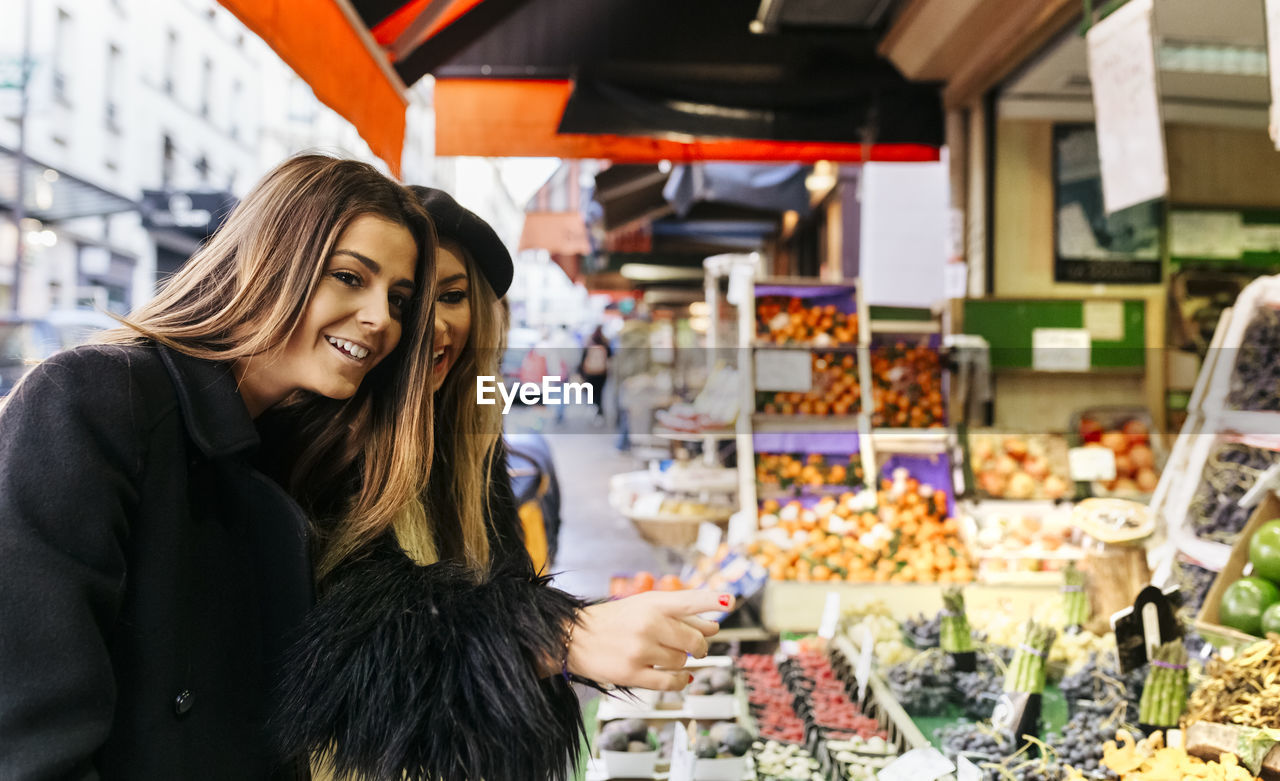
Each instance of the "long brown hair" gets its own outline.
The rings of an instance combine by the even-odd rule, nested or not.
[[[423,528],[412,523],[397,524],[396,530],[402,546],[420,563],[450,552],[447,548],[457,547],[466,565],[479,576],[489,568],[489,484],[492,479],[508,479],[506,474],[493,475],[494,455],[502,429],[501,406],[476,404],[476,376],[499,376],[499,361],[505,340],[505,322],[495,293],[469,251],[446,236],[439,241],[464,261],[469,281],[470,332],[467,340],[435,398],[436,463],[429,480]],[[445,551],[429,549],[436,542],[444,542]]]
[[[266,175],[234,210],[225,223],[152,300],[124,321],[128,328],[109,332],[100,341],[124,343],[150,339],[192,356],[216,361],[271,361],[299,323],[342,232],[358,217],[372,214],[408,228],[417,244],[417,294],[402,314],[402,336],[395,350],[367,375],[352,398],[342,401],[299,392],[283,402],[291,420],[288,489],[319,523],[318,579],[390,527],[397,517],[417,511],[430,469],[433,450],[431,380],[431,355],[436,237],[430,221],[413,194],[363,162],[307,153],[286,160]]]

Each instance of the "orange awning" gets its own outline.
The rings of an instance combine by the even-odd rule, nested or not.
[[[862,144],[725,139],[721,140],[677,140],[612,135],[558,134],[556,130],[573,88],[570,81],[477,79],[436,79],[434,102],[436,110],[436,154],[443,156],[530,156],[602,159],[623,163],[653,163],[664,160],[679,163],[715,160],[813,162],[823,160],[841,162],[890,161],[901,162],[938,161],[938,148],[919,144],[871,144],[869,155],[863,156],[866,149]]]
[[[353,124],[374,153],[386,162],[397,177],[404,143],[406,101],[401,93],[402,83],[359,19],[351,20],[338,2],[311,0],[219,0],[223,5],[272,48],[313,90],[317,98]]]

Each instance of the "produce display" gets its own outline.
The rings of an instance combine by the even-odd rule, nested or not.
[[[693,674],[692,680],[683,692],[687,696],[696,696],[720,694],[732,694],[735,690],[735,681],[731,670],[723,667],[709,667],[697,669]]]
[[[1188,679],[1186,650],[1179,639],[1160,645],[1156,650],[1149,664],[1149,670],[1139,706],[1139,720],[1141,724],[1167,728],[1177,727],[1186,704]]]
[[[652,573],[647,571],[641,571],[631,575],[616,575],[610,578],[609,594],[610,598],[619,598],[653,590],[664,591],[681,590],[687,587],[677,575],[671,574],[656,576]]]
[[[878,736],[866,740],[857,737],[843,741],[827,741],[827,750],[838,772],[833,773],[833,778],[843,781],[874,781],[879,770],[891,763],[898,755],[897,748]]]
[[[1203,679],[1189,698],[1186,716],[1186,724],[1202,721],[1280,729],[1280,640],[1263,640],[1244,648],[1229,659],[1214,657],[1205,666]]]
[[[1122,781],[1182,781],[1186,779],[1202,779],[1206,781],[1254,781],[1255,776],[1241,765],[1233,754],[1222,754],[1218,761],[1207,761],[1191,755],[1181,746],[1171,747],[1165,746],[1163,733],[1158,731],[1139,741],[1126,730],[1118,730],[1115,741],[1109,741],[1104,745],[1103,766],[1117,774]]]
[[[1071,562],[1063,572],[1063,601],[1065,616],[1065,622],[1068,627],[1080,627],[1089,621],[1091,614],[1087,595],[1085,591],[1085,575]]]
[[[1044,513],[1004,509],[994,502],[985,502],[975,506],[965,517],[965,531],[972,552],[981,573],[1036,572],[1052,572],[1061,569],[1071,560],[1084,557],[1078,541],[1079,533],[1072,527],[1070,511],[1056,508]]]
[[[698,734],[690,736],[691,743],[690,747],[698,759],[725,759],[745,756],[751,749],[754,738],[746,728],[731,722],[720,722],[700,730]]]
[[[759,340],[779,345],[798,344],[819,346],[850,345],[856,344],[859,330],[859,323],[856,313],[840,311],[835,305],[808,305],[802,298],[782,296],[762,296],[756,300],[756,333]]]
[[[851,353],[812,353],[811,360],[811,386],[809,391],[756,391],[756,409],[766,414],[831,416],[855,415],[861,412],[861,393],[855,356]]]
[[[1252,486],[1257,477],[1270,466],[1280,462],[1280,452],[1248,446],[1240,443],[1228,442],[1217,446],[1209,455],[1200,484],[1188,507],[1187,515],[1196,536],[1229,544],[1233,542],[1247,523],[1252,509],[1240,506],[1238,502]]]
[[[941,614],[940,647],[945,651],[953,653],[971,652],[974,648],[973,638],[965,611],[963,589],[956,587],[944,589],[943,596],[944,608]]]
[[[997,434],[984,432],[969,434],[969,461],[978,493],[987,497],[1021,500],[1065,498],[1074,491],[1074,485],[1069,479],[1067,467],[1067,445],[1064,437],[1048,435]]]
[[[759,486],[766,489],[771,488],[788,489],[797,488],[810,490],[827,489],[858,491],[864,486],[864,473],[861,458],[856,452],[845,457],[812,453],[807,455],[795,453],[756,453],[756,479]]]
[[[769,654],[744,654],[737,659],[737,664],[743,672],[744,682],[747,691],[749,711],[755,720],[760,738],[792,743],[803,743],[805,726],[794,708],[794,697],[784,682],[776,660]]]
[[[765,502],[760,519],[761,535],[748,546],[748,554],[776,579],[806,581],[970,583],[974,574],[959,532],[959,523],[948,515],[946,495],[910,477],[904,469],[896,469],[891,479],[884,480],[873,498],[867,492],[822,500],[810,510],[795,502],[782,506]]]
[[[828,781],[821,771],[821,765],[807,749],[793,743],[769,740],[754,743],[752,748],[757,781]]]
[[[892,345],[871,348],[871,364],[873,388],[873,402],[872,425],[876,427],[909,428],[929,428],[945,426],[945,407],[942,391],[942,368],[938,350],[925,344],[912,346],[901,340]]]
[[[1004,686],[1005,691],[1038,694],[1043,692],[1046,681],[1046,661],[1057,634],[1056,630],[1039,624],[1034,621],[1027,621],[1025,639],[1016,647],[1014,656],[1005,677]]]
[[[597,748],[601,755],[606,757],[607,752],[630,753],[641,753],[654,752],[655,760],[659,745],[657,734],[646,721],[639,719],[621,719],[605,723],[597,737]]]
[[[1148,425],[1141,417],[1135,416],[1106,427],[1095,417],[1084,415],[1079,420],[1077,434],[1086,447],[1102,447],[1111,450],[1115,460],[1115,479],[1101,482],[1098,487],[1107,494],[1126,496],[1151,494],[1158,482],[1159,471]]]
[[[1280,570],[1280,519],[1266,522],[1256,529],[1248,544],[1248,556],[1254,575],[1242,577],[1228,585],[1222,595],[1219,607],[1219,622],[1223,625],[1257,637],[1270,633],[1280,633]]]
[[[1235,360],[1226,401],[1231,409],[1261,411],[1280,411],[1280,384],[1275,372],[1280,364],[1280,310],[1266,305],[1258,307],[1246,329],[1240,346],[1235,352]]]
[[[1190,615],[1197,615],[1216,577],[1216,573],[1182,557],[1175,559],[1172,572],[1173,580],[1182,595],[1183,607]]]

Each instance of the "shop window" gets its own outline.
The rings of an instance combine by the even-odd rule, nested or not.
[[[165,134],[163,138],[161,178],[162,187],[167,189],[173,184],[176,153],[176,148],[171,135]]]

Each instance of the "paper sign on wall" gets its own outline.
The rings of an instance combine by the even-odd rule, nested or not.
[[[1089,69],[1095,112],[1099,155],[1105,210],[1109,214],[1131,206],[1165,196],[1168,191],[1168,178],[1153,34],[1153,0],[1131,0],[1090,28],[1087,35]]]
[[[1122,301],[1087,300],[1083,304],[1083,313],[1084,327],[1093,340],[1106,341],[1120,341],[1124,339],[1125,332],[1124,313],[1124,305]]]
[[[755,389],[764,391],[808,392],[812,387],[812,363],[811,354],[806,350],[757,350],[755,354]]]
[[[1035,328],[1032,332],[1032,365],[1035,370],[1048,371],[1088,371],[1091,364],[1091,336],[1087,329],[1061,328]]]

